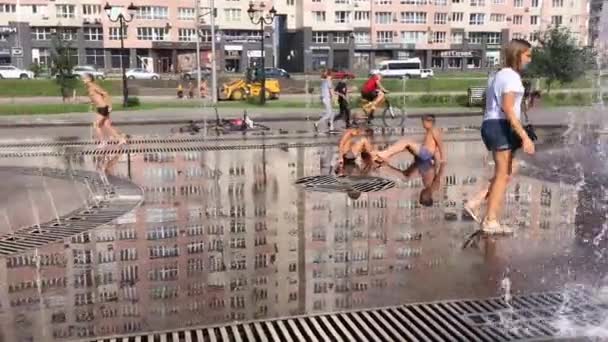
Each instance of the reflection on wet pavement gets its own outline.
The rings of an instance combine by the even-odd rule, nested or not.
[[[581,207],[581,190],[575,183],[543,181],[525,174],[517,176],[509,189],[504,216],[519,229],[514,237],[483,238],[472,248],[461,250],[465,237],[477,227],[462,212],[464,200],[487,182],[490,170],[488,156],[477,136],[448,142],[448,163],[432,207],[420,206],[421,177],[406,178],[396,172],[376,175],[395,182],[395,186],[385,191],[362,192],[356,201],[343,192],[305,191],[293,184],[301,177],[328,174],[333,154],[329,146],[265,150],[261,149],[135,154],[123,157],[113,174],[126,178],[128,157],[132,180],[146,191],[143,205],[112,223],[72,238],[64,244],[52,244],[26,254],[8,257],[0,263],[0,341],[43,341],[172,329],[196,325],[372,307],[451,298],[479,298],[501,294],[501,281],[508,275],[514,294],[561,288],[570,282],[593,283],[603,274],[596,269],[606,266],[580,237],[587,227],[573,228]],[[2,164],[43,164],[48,167],[67,168],[65,159],[50,157],[40,159],[4,159]],[[94,163],[87,156],[71,163],[89,170]],[[404,169],[411,162],[406,157],[393,163]]]

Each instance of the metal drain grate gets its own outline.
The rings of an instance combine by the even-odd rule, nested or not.
[[[395,182],[393,181],[378,177],[356,176],[350,176],[338,177],[327,175],[320,175],[316,176],[311,176],[298,179],[295,184],[304,186],[306,190],[325,192],[342,192],[347,191],[370,192],[376,192],[390,189],[395,186]]]
[[[29,227],[21,228],[7,235],[0,236],[0,257],[24,252],[28,250],[59,241],[110,222],[135,208],[143,199],[142,190],[132,183],[116,177],[107,177],[114,187],[110,188],[99,181],[98,175],[92,172],[78,171],[67,172],[62,170],[52,169],[41,169],[17,167],[3,167],[0,169],[28,175],[38,175],[55,178],[72,179],[82,182],[87,182],[94,193],[104,194],[103,198],[99,200],[88,208],[81,208],[60,217],[60,223],[53,221]]]
[[[596,323],[595,319],[604,317],[608,306],[600,303],[588,293],[581,291],[569,291],[565,293],[554,292],[513,297],[510,309],[502,298],[493,298],[485,300],[459,300],[407,305],[367,310],[345,312],[228,324],[202,328],[86,340],[93,342],[191,342],[216,341],[221,342],[244,341],[250,342],[265,341],[345,341],[485,341],[489,342],[510,341],[554,341],[563,337],[558,336],[559,331],[556,326],[558,315],[582,323]],[[576,303],[563,310],[564,303]],[[597,313],[593,320],[588,318]],[[574,336],[567,336],[571,341]]]

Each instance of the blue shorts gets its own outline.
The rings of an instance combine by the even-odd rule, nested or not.
[[[483,121],[481,129],[481,133],[482,139],[486,147],[490,151],[499,151],[510,150],[514,151],[522,147],[522,143],[521,139],[512,128],[508,120],[504,119],[492,119]]]
[[[424,145],[421,145],[419,151],[418,155],[414,156],[417,161],[421,161],[425,162],[430,161],[432,160],[434,156],[433,155]]]

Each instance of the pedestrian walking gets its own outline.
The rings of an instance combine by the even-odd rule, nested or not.
[[[318,133],[318,128],[320,123],[324,121],[328,121],[329,129],[330,131],[334,131],[334,127],[333,123],[335,114],[333,110],[333,89],[331,79],[331,74],[329,70],[324,70],[321,75],[322,80],[321,85],[321,100],[324,106],[325,112],[321,118],[314,124],[315,129]]]
[[[492,152],[494,163],[494,175],[488,187],[480,192],[465,204],[465,209],[473,219],[479,222],[478,209],[485,198],[489,202],[484,219],[480,222],[482,232],[492,234],[506,234],[514,232],[511,228],[499,222],[499,217],[502,207],[508,183],[516,169],[515,152],[521,147],[525,152],[532,155],[535,151],[533,131],[527,131],[521,123],[522,103],[525,91],[521,78],[521,73],[531,61],[531,44],[525,40],[514,39],[508,43],[505,52],[505,66],[490,80],[486,95],[486,104],[481,131],[482,139],[487,149]]]
[[[350,128],[350,107],[348,99],[348,87],[346,79],[341,79],[337,84],[334,90],[336,95],[337,95],[339,107],[339,112],[338,116],[334,120],[334,121],[340,118],[344,119],[345,124],[346,128]]]

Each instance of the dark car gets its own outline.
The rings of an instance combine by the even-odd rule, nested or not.
[[[286,71],[284,69],[278,68],[265,68],[265,76],[268,78],[282,78],[280,77],[286,78],[290,78],[290,74]]]
[[[337,69],[339,70],[333,70],[331,71],[331,75],[333,79],[339,79],[337,80],[344,79],[354,79],[355,77],[354,73],[353,73],[349,71],[343,70]]]
[[[197,73],[196,69],[193,69],[193,70],[186,72],[182,75],[182,78],[187,81],[197,79]],[[207,67],[202,67],[201,70],[201,77],[204,78],[208,77],[211,73],[211,68]]]

